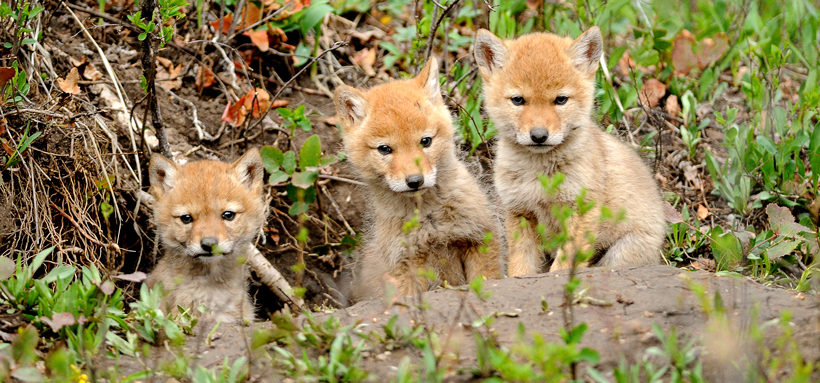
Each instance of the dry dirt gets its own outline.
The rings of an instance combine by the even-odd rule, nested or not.
[[[806,360],[816,360],[820,347],[817,297],[800,295],[792,291],[767,287],[745,278],[721,277],[702,271],[687,271],[667,266],[633,266],[612,269],[598,268],[580,270],[582,296],[590,298],[575,308],[576,323],[585,322],[589,327],[581,345],[599,351],[601,358],[596,368],[606,374],[623,359],[633,361],[642,359],[648,348],[661,345],[651,330],[654,322],[667,332],[672,326],[676,328],[683,344],[689,339],[720,340],[719,349],[700,350],[706,376],[712,381],[734,381],[730,367],[751,351],[748,343],[733,345],[735,341],[744,342],[745,326],[755,326],[781,316],[785,309],[793,313],[791,323],[798,346]],[[332,315],[345,324],[363,323],[365,332],[378,331],[394,315],[399,315],[399,325],[411,326],[421,321],[438,334],[446,353],[458,356],[451,363],[447,382],[476,381],[471,369],[476,363],[476,347],[470,323],[484,315],[493,315],[495,319],[490,329],[502,346],[512,346],[516,341],[519,324],[524,324],[529,339],[535,331],[551,342],[561,342],[558,332],[563,325],[561,310],[567,272],[558,272],[486,282],[485,289],[493,294],[484,302],[464,290],[442,289],[422,294],[422,300],[430,309],[422,314],[416,309],[418,301],[408,297],[389,307],[381,301],[365,301],[334,313],[314,314],[320,322]],[[247,345],[253,329],[222,325],[219,336],[209,347],[202,340],[208,330],[201,329],[189,343],[187,354],[198,357],[194,362],[209,367],[222,364],[226,356],[231,359],[250,354]],[[410,346],[387,352],[378,344],[371,344],[364,361],[365,368],[381,379],[395,375],[397,366],[404,356],[409,356],[415,364],[421,364],[421,352]],[[719,292],[731,322],[735,325],[732,332],[710,333],[708,321],[698,297],[691,289],[692,283],[703,286],[710,300]],[[252,375],[262,381],[277,381],[265,359],[256,354]],[[772,345],[779,334],[778,326],[769,326],[765,332],[765,345]],[[730,350],[729,359],[721,359],[720,350]],[[548,304],[549,312],[542,311],[542,295]],[[269,321],[254,326],[269,327]]]

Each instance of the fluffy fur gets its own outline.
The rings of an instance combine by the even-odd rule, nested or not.
[[[551,271],[569,267],[578,246],[595,251],[594,262],[601,266],[659,263],[665,234],[665,224],[661,194],[647,167],[636,153],[616,138],[602,131],[592,119],[594,100],[594,81],[603,44],[599,28],[593,27],[574,40],[547,33],[535,33],[504,41],[485,30],[478,31],[474,52],[484,83],[485,108],[499,132],[494,174],[495,185],[506,215],[505,223],[509,250],[508,274],[512,276],[541,272],[551,259],[539,247],[541,241],[535,227],[543,223],[548,234],[559,231],[559,223],[552,213],[552,207],[559,204],[574,206],[582,189],[587,189],[586,199],[597,203],[589,214],[570,217],[569,234],[576,239],[552,255]],[[556,195],[546,196],[538,175],[552,176],[560,172],[566,176]],[[625,212],[625,221],[599,220],[602,204],[614,212]],[[592,234],[594,241],[586,241],[587,233]]]
[[[352,298],[356,300],[382,296],[386,281],[395,284],[400,294],[409,294],[430,289],[445,281],[451,285],[461,285],[480,275],[490,279],[500,278],[502,265],[497,238],[499,230],[486,197],[463,163],[457,159],[451,116],[441,97],[436,59],[432,58],[416,78],[392,82],[375,87],[365,92],[346,86],[337,87],[335,100],[345,147],[349,160],[366,184],[372,224],[360,254],[353,284]],[[430,281],[418,276],[419,269],[429,269],[435,272],[436,280]],[[407,233],[402,228],[416,216],[418,208],[418,226]],[[496,234],[486,247],[486,252],[481,251],[487,232]],[[424,180],[412,186],[411,178]],[[383,148],[390,147],[390,154]]]
[[[149,170],[151,186],[150,192],[156,199],[154,207],[154,220],[163,250],[163,256],[146,282],[151,287],[159,282],[167,293],[163,301],[167,309],[175,310],[177,305],[195,310],[200,305],[204,305],[211,317],[224,322],[254,319],[253,306],[247,291],[247,269],[245,264],[255,237],[264,223],[265,217],[263,166],[258,150],[252,149],[232,164],[203,160],[180,166],[160,154],[153,154]]]

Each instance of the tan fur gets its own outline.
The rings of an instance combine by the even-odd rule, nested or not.
[[[601,257],[597,265],[659,264],[666,229],[660,192],[647,167],[636,153],[616,138],[602,131],[592,119],[594,100],[594,80],[602,50],[602,37],[597,27],[593,27],[575,40],[544,33],[535,33],[504,41],[485,30],[480,30],[476,39],[475,54],[484,83],[485,106],[498,131],[497,154],[495,160],[495,185],[506,214],[506,229],[509,248],[508,275],[515,276],[541,272],[547,262],[546,254],[538,248],[542,241],[534,228],[543,223],[548,234],[560,230],[551,208],[559,204],[574,206],[582,188],[587,190],[586,199],[598,204],[589,214],[570,217],[568,230],[575,240],[554,254],[551,271],[569,267],[577,245],[594,250]],[[547,196],[538,178],[541,174],[551,176],[559,172],[566,174],[557,196]],[[626,220],[618,222],[599,220],[601,204],[614,212],[625,211]],[[538,147],[534,137],[535,129],[546,129],[548,138]],[[594,235],[594,244],[584,240],[586,232]],[[515,105],[513,97],[523,97],[523,105]],[[568,97],[562,106],[559,97]]]
[[[352,293],[354,300],[382,296],[386,280],[395,283],[400,294],[409,294],[430,289],[445,281],[452,285],[463,285],[479,275],[492,279],[500,278],[502,265],[497,237],[499,230],[486,197],[463,163],[457,159],[451,116],[440,95],[437,62],[433,57],[417,78],[383,84],[365,92],[346,86],[337,87],[335,100],[342,127],[342,133],[348,158],[366,184],[373,224],[360,254]],[[406,190],[405,181],[412,174],[424,177],[424,184],[418,191]],[[418,227],[405,234],[402,226],[413,219],[416,207],[419,211]],[[437,280],[428,282],[418,276],[418,269],[433,269]],[[479,252],[487,232],[496,234],[489,244],[489,252]],[[392,153],[383,156],[378,149],[381,144],[392,148]],[[432,137],[432,143],[425,149],[420,142],[425,137]]]
[[[247,269],[245,262],[249,256],[254,239],[265,221],[265,205],[263,195],[263,164],[258,150],[252,149],[232,164],[203,160],[180,166],[159,154],[153,154],[149,170],[151,185],[150,192],[156,199],[154,207],[154,220],[163,249],[163,256],[146,281],[151,288],[159,282],[168,294],[162,299],[166,309],[175,310],[178,305],[192,310],[196,314],[198,305],[204,305],[213,319],[225,322],[254,319],[253,306],[247,291]],[[225,211],[236,212],[232,220],[225,219]],[[181,220],[187,213],[193,220],[186,224]]]

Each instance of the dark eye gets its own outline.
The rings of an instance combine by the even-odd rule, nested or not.
[[[183,214],[185,215],[181,215],[179,218],[183,224],[189,224],[193,221],[193,217],[192,216],[188,214]]]
[[[427,147],[429,147],[432,143],[432,138],[430,137],[423,137],[420,142],[421,145],[426,148]]]
[[[383,155],[387,155],[392,153],[393,149],[390,147],[386,145],[381,145],[377,147],[378,152]]]
[[[511,98],[512,103],[519,106],[524,104],[525,102],[524,98],[520,96],[515,96]]]
[[[231,221],[235,218],[236,214],[235,212],[231,211],[226,211],[222,213],[222,218],[227,221]]]
[[[568,101],[568,97],[564,96],[559,96],[554,101],[556,105],[564,105]]]

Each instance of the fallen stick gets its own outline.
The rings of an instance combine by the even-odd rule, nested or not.
[[[251,267],[257,274],[262,282],[272,290],[282,301],[286,302],[291,306],[291,310],[296,313],[300,312],[304,306],[304,300],[293,295],[293,289],[287,281],[282,275],[259,251],[256,247],[253,247],[249,256],[248,262]]]

